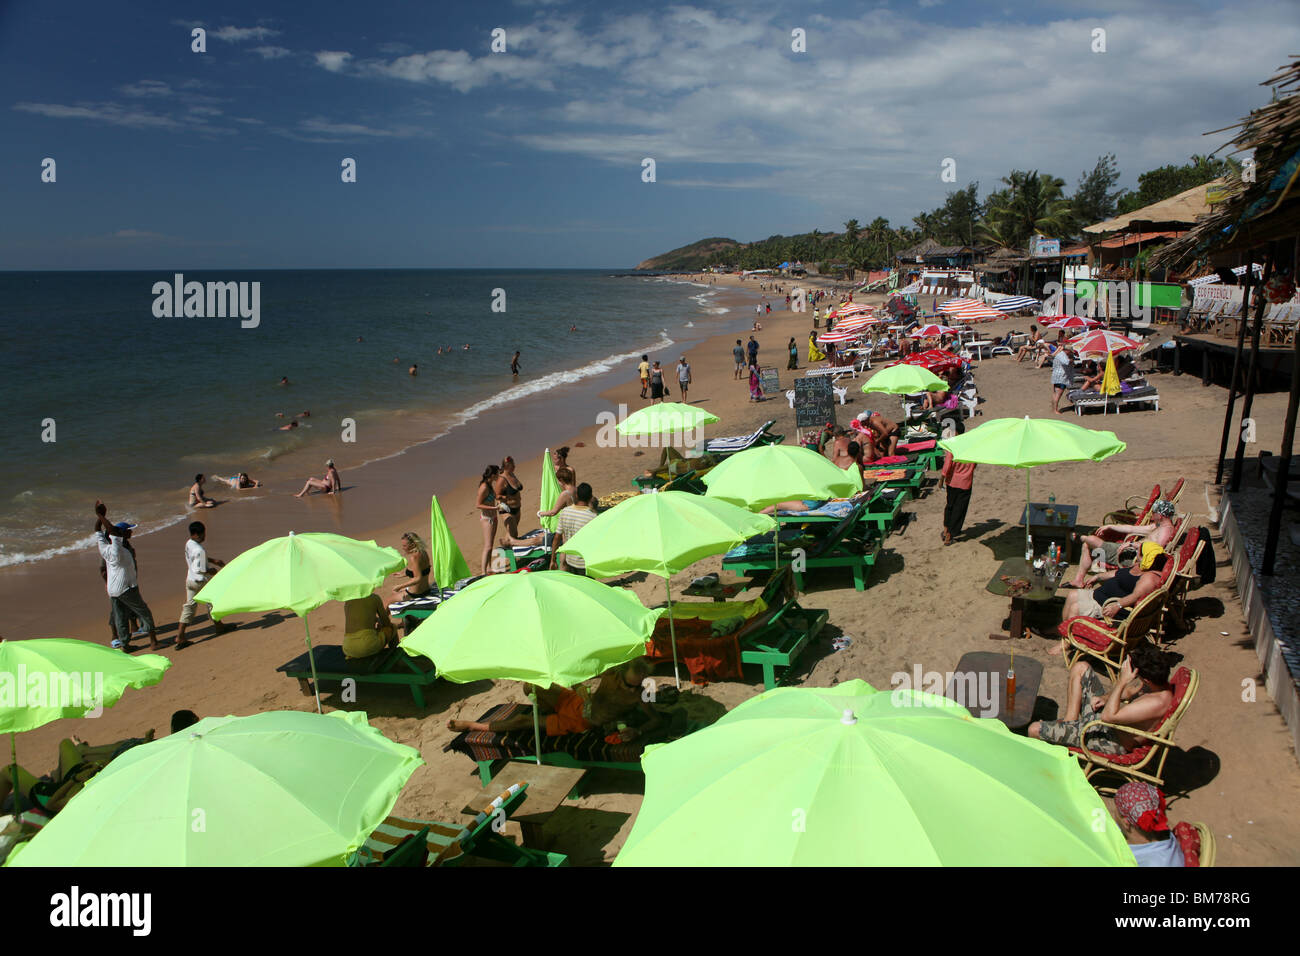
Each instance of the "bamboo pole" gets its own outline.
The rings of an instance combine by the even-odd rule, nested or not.
[[[1274,259],[1273,254],[1269,251],[1260,291],[1256,298],[1255,318],[1252,330],[1252,345],[1245,383],[1246,389],[1242,412],[1242,420],[1249,418],[1252,410],[1255,391],[1255,381],[1259,348],[1266,298],[1262,293],[1263,287],[1267,285],[1271,277]],[[1245,445],[1245,430],[1239,427],[1230,491],[1239,492],[1243,464]]]
[[[1233,419],[1237,395],[1237,383],[1240,370],[1247,323],[1247,313],[1253,277],[1253,250],[1248,250],[1246,256],[1246,280],[1243,295],[1243,306],[1232,370],[1215,478],[1215,484],[1222,484],[1224,467],[1227,452],[1228,440]]]

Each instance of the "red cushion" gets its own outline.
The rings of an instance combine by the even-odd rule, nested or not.
[[[1070,639],[1102,652],[1111,646],[1111,641],[1090,628],[1080,627],[1075,629],[1070,626],[1077,622],[1087,622],[1092,625],[1098,626],[1103,630],[1113,632],[1114,628],[1108,626],[1094,618],[1086,616],[1078,616],[1063,622],[1058,627],[1058,632],[1061,637]]]
[[[909,452],[915,452],[931,450],[936,447],[936,441],[932,439],[931,440],[906,443],[901,443],[896,446],[898,450]]]
[[[905,456],[898,455],[878,457],[871,462],[872,465],[884,465],[903,464],[909,462]]]
[[[1201,845],[1199,831],[1186,821],[1175,824],[1172,831],[1174,838],[1178,840],[1184,857],[1186,867],[1199,867],[1199,856]]]

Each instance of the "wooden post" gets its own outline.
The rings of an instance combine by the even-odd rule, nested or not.
[[[1247,321],[1247,314],[1253,276],[1253,249],[1246,253],[1246,281],[1243,294],[1242,316],[1240,321],[1223,427],[1215,480],[1216,485],[1222,483],[1224,466],[1237,395],[1237,382],[1240,369]]]
[[[1252,344],[1245,384],[1245,396],[1242,411],[1242,419],[1250,418],[1258,375],[1257,365],[1262,325],[1267,298],[1263,293],[1263,286],[1267,285],[1271,277],[1274,257],[1269,252],[1260,292],[1256,296],[1255,317],[1252,332]],[[1244,429],[1239,428],[1237,445],[1234,457],[1234,469],[1231,482],[1231,491],[1239,492],[1245,447],[1244,436]]]
[[[1289,399],[1285,421],[1278,473],[1275,480],[1274,495],[1271,508],[1261,569],[1262,574],[1273,575],[1277,548],[1284,507],[1287,497],[1288,482],[1293,452],[1293,438],[1297,422],[1297,408],[1300,403],[1300,335],[1295,335],[1293,345],[1293,364]]]

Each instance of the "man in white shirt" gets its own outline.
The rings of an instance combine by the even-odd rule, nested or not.
[[[557,518],[557,527],[552,543],[552,566],[573,573],[585,576],[586,572],[585,561],[579,556],[571,554],[560,554],[558,550],[564,542],[570,539],[588,523],[596,517],[593,505],[593,491],[590,485],[584,482],[575,488],[575,503],[561,510]]]
[[[97,544],[105,564],[107,592],[111,600],[116,638],[112,645],[128,652],[132,651],[130,645],[129,617],[133,612],[147,631],[151,650],[158,650],[155,624],[150,610],[139,593],[136,566],[126,541],[131,535],[131,528],[126,522],[114,524],[107,519],[105,506],[98,500],[95,505]]]
[[[183,606],[179,620],[176,650],[182,649],[192,643],[185,638],[186,627],[193,622],[196,611],[195,595],[202,589],[217,569],[224,566],[224,562],[217,559],[208,559],[204,545],[206,530],[203,522],[195,521],[189,525],[190,538],[185,544],[185,558],[187,567],[186,588],[186,601]],[[215,621],[213,621],[216,634],[224,633],[229,628]]]

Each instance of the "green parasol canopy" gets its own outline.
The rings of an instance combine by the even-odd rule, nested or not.
[[[195,600],[210,604],[213,621],[233,613],[288,609],[303,618],[319,713],[321,708],[306,614],[325,603],[369,596],[388,575],[406,566],[403,556],[394,549],[329,533],[292,534],[272,539],[237,556],[224,567],[195,595]]]
[[[1022,418],[1005,418],[988,421],[958,436],[940,440],[939,446],[951,452],[956,460],[1021,468],[1027,468],[1049,463],[1075,461],[1099,461],[1125,450],[1126,446],[1113,432],[1094,430],[1062,420],[1032,419],[1026,416]]]
[[[979,720],[951,700],[912,690],[878,692],[859,679],[830,688],[777,688],[742,703],[711,726],[672,743],[647,748],[642,760],[646,775],[646,795],[616,866],[809,866],[914,865],[986,866],[1135,865],[1123,837],[1069,750],[1010,733],[998,720]]]
[[[13,851],[7,866],[295,866],[342,865],[391,810],[408,777],[423,762],[415,749],[388,740],[358,712],[323,715],[292,711],[274,711],[243,717],[209,717],[177,734],[134,747],[115,759],[89,782],[29,843]]]
[[[948,390],[948,383],[929,370],[921,366],[902,364],[882,369],[874,374],[862,387],[863,393],[880,392],[895,394],[911,394],[927,391]]]
[[[680,403],[661,403],[639,409],[616,426],[616,431],[623,435],[651,435],[669,433],[685,434],[705,425],[719,422],[718,416],[692,405]]]
[[[556,476],[549,447],[543,455],[541,469],[539,511],[550,511],[555,509],[556,502],[563,490]],[[555,532],[559,515],[539,516],[541,527],[546,531]]]
[[[740,452],[729,457],[708,472],[702,479],[707,488],[707,496],[720,499],[756,510],[787,500],[851,496],[862,489],[861,475],[854,476],[811,449],[782,445],[769,445]]]
[[[641,495],[623,502],[593,519],[558,550],[578,555],[584,560],[588,574],[602,578],[625,572],[639,571],[663,577],[668,595],[670,632],[676,680],[678,671],[669,577],[699,560],[724,551],[754,535],[776,529],[774,517],[756,514],[723,500],[677,491]]]
[[[457,543],[448,526],[436,495],[431,497],[429,554],[431,574],[437,588],[450,588],[458,581],[471,575],[470,569]]]

